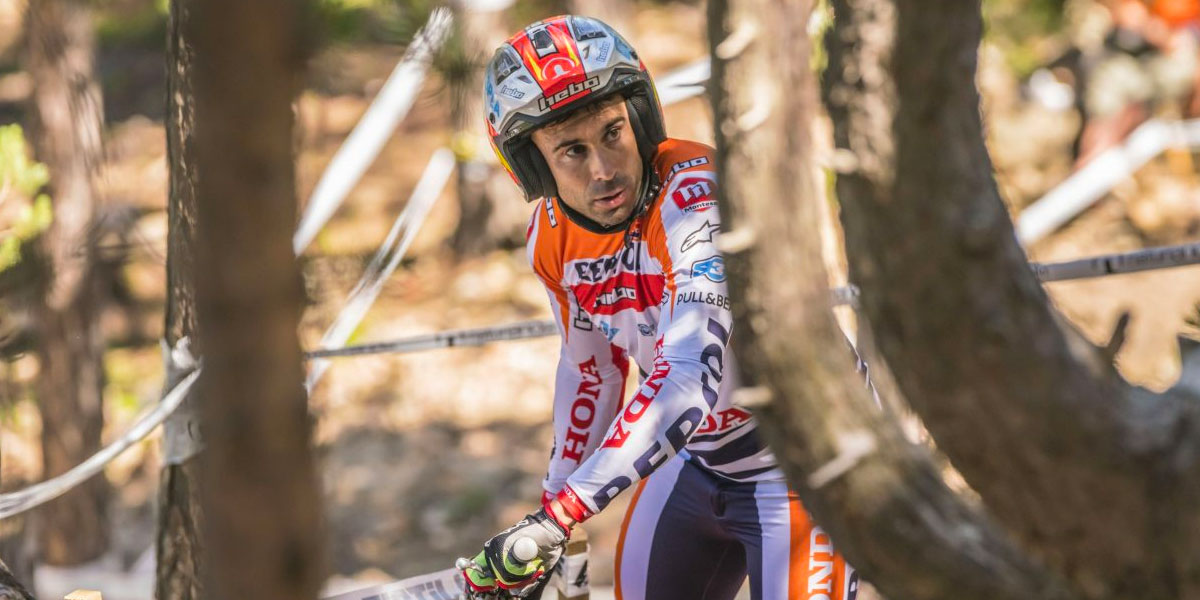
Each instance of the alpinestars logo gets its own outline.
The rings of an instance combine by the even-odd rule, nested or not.
[[[714,234],[720,230],[720,223],[712,224],[707,219],[698,229],[689,233],[686,237],[680,249],[681,252],[686,252],[693,247],[702,243],[710,243],[714,241]]]
[[[594,76],[580,83],[571,83],[567,87],[548,98],[542,97],[538,99],[538,107],[542,112],[546,112],[556,105],[569,98],[582,94],[600,86],[600,80],[598,76]]]

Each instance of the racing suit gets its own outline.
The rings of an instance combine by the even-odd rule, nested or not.
[[[711,147],[670,138],[660,145],[652,165],[663,185],[644,213],[625,231],[606,233],[576,217],[557,198],[546,199],[535,208],[526,237],[530,264],[547,289],[563,342],[556,378],[554,408],[554,448],[543,487],[578,521],[604,509],[620,492],[637,487],[622,529],[616,565],[618,599],[733,598],[749,574],[753,599],[853,599],[858,579],[787,488],[775,458],[759,436],[755,418],[729,401],[737,385],[733,358],[726,346],[733,326],[723,260],[714,243],[720,227]],[[622,404],[630,360],[639,369],[641,385],[626,403]]]

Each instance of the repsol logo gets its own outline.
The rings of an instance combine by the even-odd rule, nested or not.
[[[730,334],[716,319],[709,318],[706,331],[715,336],[716,340],[708,344],[701,352],[701,361],[707,369],[701,373],[701,392],[710,410],[717,404],[718,394],[715,384],[719,385],[723,378],[724,362],[724,353]]]
[[[562,448],[562,458],[581,463],[590,435],[589,430],[595,419],[596,408],[602,380],[597,368],[596,359],[592,357],[578,365],[581,380],[576,393],[576,398],[570,409],[569,424]]]
[[[539,109],[543,112],[549,111],[555,105],[567,99],[599,87],[601,81],[597,75],[582,82],[572,83],[562,90],[553,95],[548,98],[544,96],[538,99],[538,103]]]
[[[633,463],[633,469],[638,478],[645,478],[683,447],[694,432],[701,426],[706,412],[697,406],[690,406],[679,415],[664,433],[664,440],[655,440]],[[670,365],[662,356],[662,343],[661,338],[656,348],[657,356],[654,371],[628,405],[622,415],[613,425],[613,431],[603,443],[601,448],[621,448],[629,435],[629,426],[641,419],[655,396],[660,392],[664,380],[670,372]],[[717,401],[717,391],[709,381],[721,382],[724,364],[723,353],[729,337],[729,331],[717,321],[710,318],[706,330],[714,339],[701,351],[701,361],[707,369],[701,373],[702,393],[710,411]],[[633,479],[626,475],[618,475],[592,495],[598,511],[602,511],[613,498],[633,484]]]
[[[641,242],[632,244],[616,254],[602,257],[592,260],[580,260],[573,263],[574,268],[580,281],[587,283],[599,283],[608,277],[619,266],[628,271],[640,271]]]
[[[665,379],[670,372],[671,368],[669,363],[661,358],[656,361],[654,369],[650,376],[643,384],[636,395],[630,400],[621,416],[614,424],[612,434],[603,442],[602,447],[609,448],[619,448],[623,446],[629,434],[629,426],[638,421],[644,415],[646,410],[660,391]]]

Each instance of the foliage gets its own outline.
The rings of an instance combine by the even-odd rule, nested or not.
[[[121,46],[148,49],[160,49],[165,39],[169,0],[102,0],[95,3],[95,29],[98,42],[102,47],[114,47]]]
[[[1063,29],[1067,0],[983,0],[982,9],[987,40],[1002,49],[1010,66],[1018,76],[1023,77],[1031,73],[1052,57],[1045,56],[1046,40],[1053,37]]]
[[[0,127],[0,273],[21,261],[21,245],[35,237],[50,225],[52,214],[49,197],[44,194],[37,194],[38,190],[47,183],[49,176],[46,166],[31,160],[21,126],[15,124]]]

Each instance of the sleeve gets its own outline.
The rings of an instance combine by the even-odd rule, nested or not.
[[[606,336],[595,329],[590,319],[547,269],[540,268],[535,254],[531,253],[535,271],[546,287],[562,340],[555,382],[553,409],[554,439],[546,475],[543,481],[544,500],[561,490],[566,480],[598,447],[620,404],[628,371],[628,361],[623,352],[611,345]]]
[[[661,309],[654,370],[609,426],[605,439],[596,452],[569,476],[558,498],[575,519],[581,520],[604,509],[611,500],[634,483],[647,476],[681,450],[716,404],[726,362],[725,353],[732,326],[723,260],[714,243],[720,224],[715,201],[715,173],[688,170],[671,179],[657,215],[653,212],[644,237],[662,266],[670,293]]]

